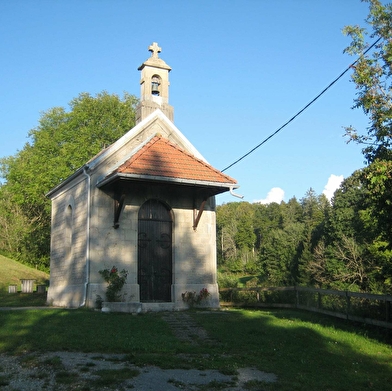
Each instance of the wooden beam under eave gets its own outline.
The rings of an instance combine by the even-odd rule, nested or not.
[[[193,229],[196,230],[201,217],[204,210],[204,207],[207,201],[207,199],[204,199],[201,204],[198,212],[197,213],[197,209],[194,209],[193,222]]]
[[[122,194],[118,201],[116,198],[114,201],[114,222],[113,226],[115,229],[119,228],[119,221],[122,209],[124,204],[125,198],[126,197],[125,194]]]

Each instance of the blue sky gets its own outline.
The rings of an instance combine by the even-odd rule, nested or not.
[[[342,53],[350,40],[340,32],[346,24],[363,24],[368,12],[368,5],[358,0],[163,0],[159,1],[107,0],[34,0],[2,0],[0,4],[0,135],[0,157],[13,155],[25,145],[29,130],[36,127],[41,113],[55,106],[67,107],[69,101],[83,91],[95,94],[104,90],[121,95],[124,90],[139,97],[140,92],[138,67],[149,57],[148,46],[156,41],[162,49],[160,56],[172,68],[169,103],[174,107],[174,123],[213,167],[222,170],[258,144],[306,105],[346,68],[355,59]],[[240,186],[237,192],[250,202],[267,199],[268,194],[275,194],[287,201],[295,195],[300,200],[310,187],[321,195],[331,176],[346,177],[364,164],[360,146],[345,143],[343,126],[353,125],[360,129],[366,128],[368,122],[361,110],[351,110],[355,96],[355,86],[347,74],[297,119],[248,157],[225,172],[237,180]],[[239,201],[227,194],[218,196],[217,203]]]

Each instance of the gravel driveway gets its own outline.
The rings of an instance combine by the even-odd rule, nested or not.
[[[139,368],[127,362],[122,355],[111,355],[64,352],[54,352],[50,353],[30,353],[19,356],[0,355],[0,388],[5,391],[70,390],[122,390],[155,391],[202,390],[215,389],[236,391],[243,390],[261,390],[262,383],[277,381],[275,374],[266,373],[250,368],[239,369],[237,376],[225,375],[215,370],[204,370],[162,369],[150,366]],[[108,374],[113,377],[107,385],[104,379]]]

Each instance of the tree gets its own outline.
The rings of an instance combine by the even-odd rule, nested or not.
[[[298,281],[298,249],[302,240],[303,230],[303,224],[296,222],[298,223],[291,223],[284,227],[284,229],[274,229],[266,238],[263,244],[261,258],[265,273],[268,277],[268,282],[273,285],[281,286],[290,285],[295,285]]]
[[[217,242],[218,246],[217,250],[218,260],[218,264],[221,265],[235,258],[237,251],[235,240],[235,236],[237,232],[237,222],[235,218],[235,210],[237,207],[238,203],[229,203],[217,207],[216,213],[217,235]]]
[[[27,233],[30,232],[32,224],[35,222],[31,221],[23,214],[20,206],[12,201],[12,195],[7,190],[5,186],[0,186],[0,247],[3,253],[9,256],[20,253],[23,246],[23,240]]]
[[[253,222],[254,220],[254,207],[250,204],[246,202],[242,202],[238,204],[237,213],[237,219],[238,223],[237,226],[237,231],[235,235],[235,240],[237,248],[242,249],[253,250],[255,245],[256,236],[254,232]]]
[[[392,86],[391,82],[392,72],[392,4],[383,5],[380,0],[363,0],[369,3],[369,14],[366,20],[367,28],[356,26],[346,26],[343,32],[350,36],[352,41],[345,51],[350,54],[360,56],[356,63],[352,77],[358,91],[354,104],[354,108],[362,108],[369,119],[369,126],[366,133],[360,132],[350,126],[345,130],[350,140],[364,145],[363,153],[369,165],[364,171],[364,177],[363,184],[367,187],[370,204],[370,216],[377,221],[376,228],[381,240],[387,242],[387,249],[392,249],[391,237],[392,231],[392,204],[391,200],[392,176]],[[373,39],[373,45],[366,41],[366,35]]]
[[[346,128],[346,134],[349,140],[365,145],[363,152],[369,164],[377,159],[392,160],[392,105],[391,101],[392,95],[391,83],[392,69],[392,4],[382,5],[379,0],[362,0],[369,3],[369,14],[366,20],[368,29],[357,26],[346,26],[342,32],[351,37],[352,42],[345,50],[346,54],[360,56],[353,67],[352,79],[358,91],[357,97],[354,101],[354,108],[362,108],[369,119],[370,124],[365,133],[351,127]],[[375,41],[372,45],[365,40],[367,35]]]
[[[330,205],[328,200],[323,194],[318,196],[314,190],[311,187],[306,193],[304,198],[300,199],[302,209],[303,237],[297,251],[297,260],[299,272],[299,281],[303,284],[308,285],[312,281],[311,277],[307,272],[308,269],[307,265],[313,261],[314,254],[314,249],[323,236],[325,219],[329,212]]]
[[[357,170],[349,177],[344,180],[334,194],[332,209],[326,222],[327,238],[327,244],[331,244],[335,241],[339,240],[342,236],[355,237],[362,243],[367,240],[370,241],[373,236],[371,234],[374,229],[372,225],[372,221],[368,219],[369,214],[368,203],[369,194],[364,183],[364,174],[363,170]]]
[[[44,268],[49,268],[50,220],[50,202],[45,196],[49,190],[57,185],[104,148],[119,138],[135,125],[135,107],[138,99],[125,92],[123,98],[103,92],[94,97],[84,92],[70,102],[68,111],[61,107],[52,108],[41,115],[38,126],[29,132],[30,141],[16,155],[0,160],[0,172],[5,181],[4,187],[10,196],[10,202],[14,204],[14,209],[19,208],[24,217],[33,224],[24,236],[23,243],[15,257],[30,264],[39,264]]]

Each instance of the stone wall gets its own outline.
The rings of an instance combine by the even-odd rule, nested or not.
[[[48,292],[48,303],[61,306],[77,306],[81,304],[83,300],[84,285],[86,280],[86,258],[87,186],[87,182],[83,176],[73,181],[66,192],[62,192],[53,199],[52,206],[52,214],[51,237],[50,284]]]

